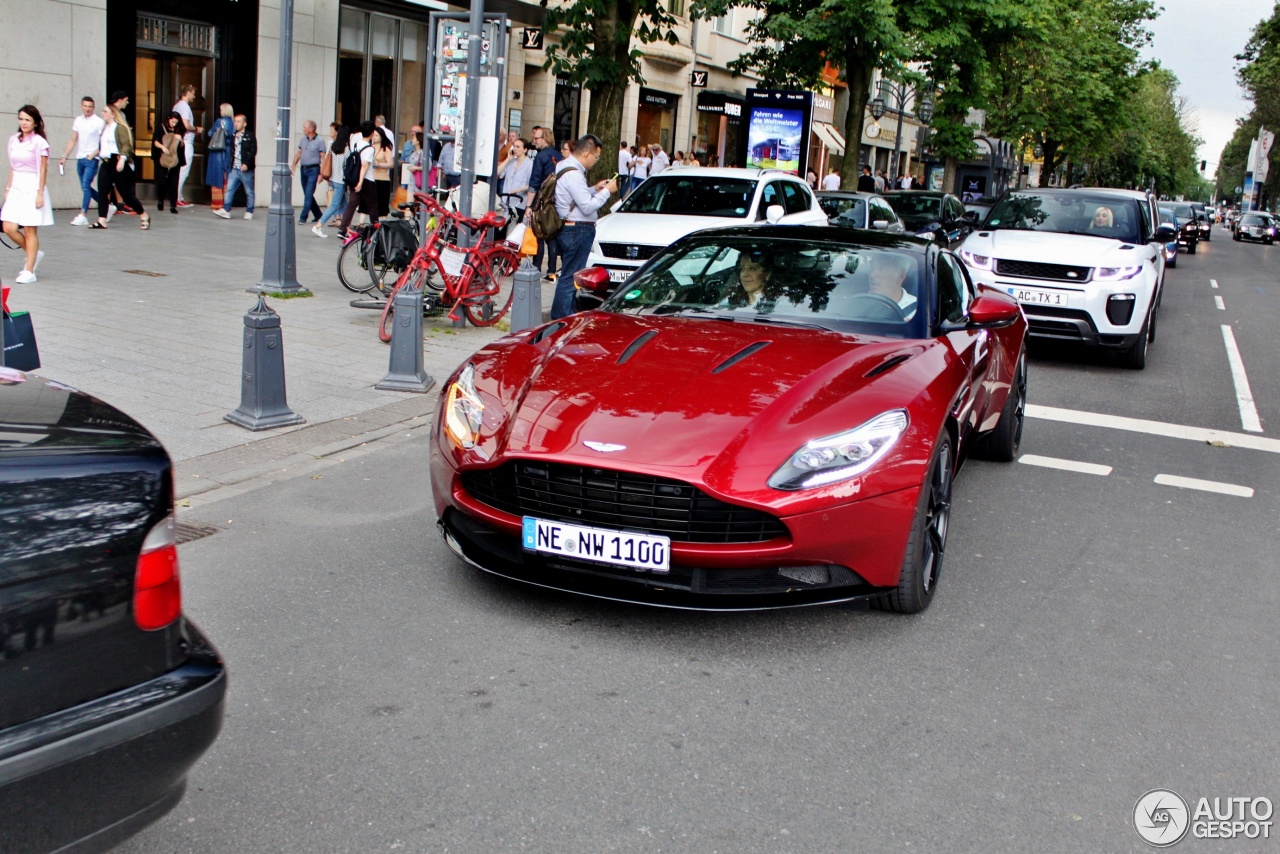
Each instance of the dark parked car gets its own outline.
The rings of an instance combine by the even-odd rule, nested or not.
[[[891,233],[903,233],[905,229],[897,214],[883,197],[875,194],[849,191],[822,191],[817,193],[818,201],[832,226],[879,230]]]
[[[909,191],[903,190],[886,193],[885,198],[901,219],[908,233],[933,240],[944,248],[951,248],[959,245],[974,228],[978,220],[976,213],[966,212],[959,198],[951,194],[933,191]]]
[[[52,381],[0,367],[0,850],[5,852],[96,851],[111,847],[165,814],[182,799],[188,771],[219,734],[227,679],[218,654],[181,612],[171,460],[159,442],[134,420],[102,401]]]
[[[1175,217],[1176,221],[1161,219],[1173,225],[1177,230],[1177,241],[1180,248],[1185,250],[1187,254],[1195,254],[1200,237],[1199,223],[1195,220],[1195,212],[1190,204],[1180,203],[1162,206],[1162,210],[1169,209]]]
[[[1237,241],[1247,240],[1260,241],[1267,245],[1273,244],[1276,238],[1277,227],[1275,218],[1268,213],[1262,212],[1250,212],[1242,215],[1237,224],[1233,239]]]

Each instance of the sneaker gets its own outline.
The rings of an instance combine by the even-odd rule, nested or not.
[[[550,283],[554,283],[558,280],[556,274],[552,273],[549,273],[544,277],[544,281]]]
[[[193,203],[183,200],[179,200],[176,207],[181,208],[194,206]]]
[[[326,238],[327,236],[320,225],[318,224],[311,228],[312,233],[321,238]]]
[[[34,274],[37,270],[42,260],[45,256],[45,252],[42,250],[38,250],[36,259],[31,272]]]
[[[251,220],[255,217],[254,216],[252,212],[246,212],[243,218],[246,220]]]
[[[32,272],[25,269],[18,273],[14,280],[17,284],[26,284],[35,283],[38,281],[36,275]]]
[[[118,210],[117,206],[113,204],[109,204],[106,220],[109,222]]]
[[[222,208],[215,208],[213,211],[214,215],[224,219],[231,219],[230,213],[226,210]]]
[[[88,224],[88,219],[83,213],[78,215],[70,221],[70,225],[75,226],[83,226]]]

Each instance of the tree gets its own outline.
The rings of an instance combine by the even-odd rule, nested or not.
[[[591,92],[587,126],[602,139],[604,154],[593,173],[592,179],[611,174],[609,154],[619,149],[624,97],[630,81],[644,83],[640,65],[641,50],[632,46],[633,39],[641,44],[660,42],[678,46],[679,40],[674,29],[676,18],[670,14],[662,0],[572,0],[564,5],[550,6],[548,0],[540,0],[546,12],[543,27],[548,35],[556,35],[558,40],[547,44],[544,67]]]
[[[1236,70],[1239,82],[1254,103],[1253,118],[1258,124],[1275,128],[1280,126],[1280,4],[1270,17],[1256,25],[1243,51],[1235,58],[1243,64]]]
[[[1231,139],[1224,147],[1219,158],[1215,190],[1218,197],[1238,199],[1235,187],[1243,187],[1246,173],[1252,168],[1246,161],[1252,140],[1257,137],[1260,125],[1254,115],[1249,116],[1237,121],[1237,127]]]

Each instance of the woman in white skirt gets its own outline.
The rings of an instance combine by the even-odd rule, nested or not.
[[[11,136],[8,142],[10,173],[6,187],[5,198],[0,214],[4,232],[26,254],[26,266],[13,280],[20,284],[37,282],[36,270],[44,253],[39,250],[38,227],[54,225],[51,199],[46,184],[50,146],[46,138],[44,122],[38,109],[31,105],[24,105],[18,112],[18,132]]]

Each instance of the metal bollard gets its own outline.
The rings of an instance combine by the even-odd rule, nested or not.
[[[242,364],[241,402],[239,407],[225,416],[225,420],[252,431],[257,431],[305,423],[305,419],[290,409],[286,400],[285,377],[280,316],[266,304],[264,296],[259,295],[257,304],[244,316],[244,350]]]
[[[513,276],[514,288],[510,318],[510,329],[513,333],[538,326],[543,323],[541,300],[541,273],[532,263],[530,256],[524,256],[522,263]]]
[[[424,368],[423,325],[423,294],[421,289],[411,282],[396,293],[393,304],[392,333],[388,374],[376,385],[376,389],[425,393],[435,384]]]

